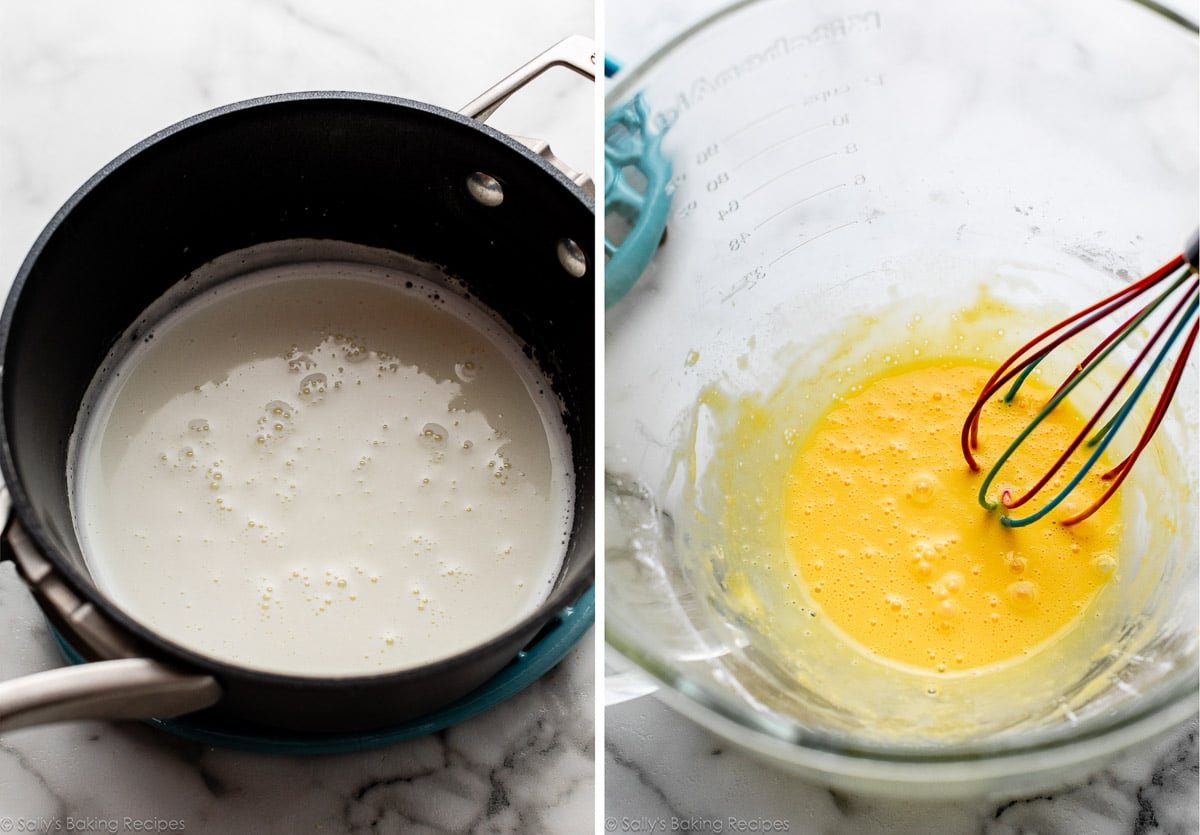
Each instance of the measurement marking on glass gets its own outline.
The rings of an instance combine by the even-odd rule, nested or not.
[[[743,132],[769,119],[794,107],[794,105],[789,104],[756,119],[744,125],[728,135],[721,141],[726,142]]]
[[[826,236],[834,232],[857,224],[857,219],[831,228],[819,234],[806,239],[785,251],[773,260],[768,263],[768,267],[772,266],[787,256],[806,245],[818,239]]]
[[[764,219],[754,226],[752,230],[757,230],[767,223],[795,207],[814,198],[843,187],[847,185],[846,183],[841,183],[819,191],[798,200],[788,205]]]
[[[760,266],[754,268],[730,288],[729,292],[720,297],[720,302],[725,303],[738,294],[747,289],[751,289],[767,276],[764,268]]]
[[[731,170],[735,170],[745,165],[766,153],[782,145],[822,128],[832,127],[832,123],[827,122],[808,128],[769,145],[733,166]]]
[[[779,181],[782,177],[795,171],[825,159],[838,155],[839,152],[835,151],[807,161],[793,167],[780,172],[772,178],[744,194],[743,199],[774,183]]]

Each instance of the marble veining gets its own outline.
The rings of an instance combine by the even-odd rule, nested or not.
[[[39,821],[150,819],[182,821],[187,832],[438,832],[557,833],[589,830],[594,806],[592,710],[593,633],[588,633],[562,664],[517,697],[476,718],[442,732],[375,751],[314,757],[286,757],[230,751],[181,740],[137,723],[80,722],[20,730],[0,738],[0,820]],[[0,653],[0,676],[9,677],[57,665],[57,653],[38,611],[7,564],[0,571],[0,608],[9,632],[37,651],[8,654],[9,640]]]
[[[661,821],[766,820],[786,822],[789,832],[831,835],[902,835],[906,833],[980,833],[984,835],[1017,835],[1021,833],[1180,835],[1197,832],[1197,783],[1200,766],[1197,751],[1197,724],[1195,719],[1148,746],[1131,753],[1077,785],[1045,794],[1001,801],[907,802],[837,791],[799,781],[743,753],[650,697],[607,708],[606,714],[604,827],[611,832],[652,831],[649,827]]]

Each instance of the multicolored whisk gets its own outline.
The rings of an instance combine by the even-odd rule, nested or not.
[[[1181,254],[1146,277],[1071,316],[1026,343],[997,369],[983,388],[964,423],[961,435],[962,454],[973,471],[981,469],[972,451],[978,447],[979,416],[986,402],[1015,378],[1002,400],[1011,402],[1030,373],[1051,352],[1098,321],[1153,290],[1159,292],[1097,345],[1076,365],[1043,408],[991,466],[979,490],[979,503],[988,510],[1018,508],[1033,500],[1083,443],[1094,450],[1061,490],[1036,511],[1024,517],[1002,516],[1001,522],[1008,527],[1022,527],[1045,517],[1071,493],[1096,464],[1177,342],[1184,339],[1156,405],[1136,445],[1122,461],[1100,476],[1109,483],[1103,494],[1084,510],[1061,520],[1062,525],[1073,525],[1089,517],[1116,492],[1160,424],[1178,385],[1200,329],[1197,314],[1200,297],[1198,233],[1193,233]],[[1018,497],[1004,490],[999,502],[988,499],[988,489],[1013,453],[1044,419],[1125,340],[1159,308],[1167,310],[1151,336],[1073,441],[1039,480]],[[1124,401],[1098,431],[1093,431],[1149,357],[1151,362]]]

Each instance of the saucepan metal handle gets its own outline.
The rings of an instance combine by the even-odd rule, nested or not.
[[[0,733],[29,726],[76,719],[133,719],[168,718],[209,707],[221,698],[221,688],[212,676],[189,672],[140,656],[138,646],[89,602],[81,599],[57,574],[52,565],[38,550],[18,520],[10,517],[11,501],[6,489],[0,489],[0,519],[8,518],[0,558],[10,558],[37,599],[48,619],[90,658],[110,659],[37,673],[0,683]]]
[[[461,109],[459,113],[484,123],[508,98],[552,67],[565,67],[593,81],[596,77],[597,51],[593,41],[583,36],[571,36],[559,42],[500,81]],[[554,165],[587,193],[594,195],[594,186],[590,176],[572,168],[552,153],[547,142],[543,140],[514,136],[519,141]]]
[[[24,727],[78,719],[132,719],[169,718],[211,706],[220,698],[220,688],[210,676],[184,674],[168,666],[146,658],[130,658],[89,663],[32,674],[0,684],[0,733]]]

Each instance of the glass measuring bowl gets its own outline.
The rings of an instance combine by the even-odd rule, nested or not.
[[[729,538],[712,520],[712,467],[724,416],[701,394],[760,395],[788,386],[807,386],[815,401],[853,383],[885,351],[929,333],[936,351],[952,317],[986,287],[1010,301],[1014,315],[970,329],[955,347],[998,362],[1028,335],[1175,254],[1195,221],[1197,185],[1197,39],[1188,29],[1132,2],[882,3],[848,14],[839,3],[762,0],[738,5],[690,30],[622,79],[609,95],[610,109],[641,92],[674,166],[673,203],[666,239],[642,280],[607,313],[606,330],[606,632],[610,646],[663,684],[662,697],[697,721],[766,758],[828,785],[915,797],[1028,792],[1084,774],[1098,762],[1192,715],[1197,705],[1197,393],[1194,361],[1143,475],[1123,488],[1129,523],[1117,580],[1095,605],[1101,625],[1010,675],[1005,688],[943,681],[936,699],[917,699],[910,681],[846,673],[829,650],[800,653],[772,638],[772,590],[753,575],[751,605],[730,592],[729,576],[747,568],[716,557]]]

